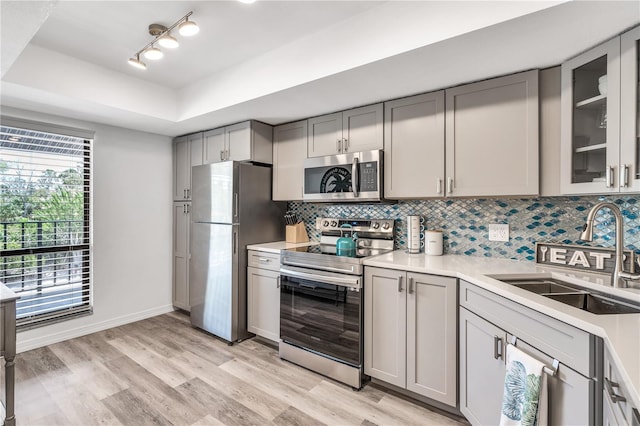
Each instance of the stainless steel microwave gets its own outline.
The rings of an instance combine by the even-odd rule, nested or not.
[[[304,190],[303,201],[316,202],[378,202],[383,200],[383,182],[382,177],[383,163],[383,152],[379,150],[369,151],[310,158],[304,160],[303,186]]]

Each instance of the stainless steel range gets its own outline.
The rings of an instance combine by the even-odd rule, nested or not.
[[[320,245],[283,250],[281,254],[280,278],[281,282],[280,337],[279,351],[280,357],[347,384],[357,389],[361,389],[363,374],[363,262],[365,258],[392,251],[394,247],[394,221],[385,219],[351,219],[319,218],[315,226],[321,232]],[[341,227],[348,223],[358,236],[357,247],[353,256],[337,256],[336,251],[336,242],[341,235]],[[352,229],[342,229],[349,234]]]

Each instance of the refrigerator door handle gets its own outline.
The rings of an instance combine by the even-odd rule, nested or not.
[[[237,254],[237,250],[238,240],[237,242],[238,237],[238,233],[234,231],[233,234],[232,245],[233,243],[233,255],[235,255]]]
[[[238,214],[238,193],[234,193],[233,197],[234,197],[233,216],[234,219],[237,218]]]

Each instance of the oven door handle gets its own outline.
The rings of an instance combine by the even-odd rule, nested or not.
[[[324,283],[336,285],[341,286],[346,286],[351,287],[358,288],[360,287],[360,283],[358,278],[344,278],[327,276],[316,274],[309,273],[305,272],[299,272],[281,268],[279,273],[282,275],[318,281]]]
[[[346,268],[332,267],[330,267],[324,266],[323,269],[328,271],[342,273],[354,273],[355,269],[352,265],[348,271]],[[309,266],[308,264],[290,261],[291,260],[287,260],[286,263],[287,264],[291,266],[295,266],[304,268]]]

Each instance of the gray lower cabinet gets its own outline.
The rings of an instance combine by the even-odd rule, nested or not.
[[[173,282],[172,301],[173,305],[181,309],[190,311],[189,296],[189,282],[188,278],[189,270],[189,258],[190,218],[191,202],[173,202]]]
[[[247,327],[249,332],[276,342],[279,342],[280,308],[279,255],[249,250],[248,255],[247,282]]]
[[[273,132],[273,174],[272,197],[273,201],[285,201],[302,200],[303,192],[303,163],[307,156],[307,120],[301,121],[274,127]]]
[[[628,397],[628,392],[624,383],[623,383],[617,368],[609,351],[605,348],[604,357],[604,366],[603,379],[605,388],[603,394],[603,425],[625,425],[640,426],[640,407],[635,407]]]
[[[365,361],[365,374],[380,380],[454,407],[457,401],[457,356],[457,290],[456,279],[452,278],[371,267],[366,267],[365,272],[365,323],[364,327]]]
[[[502,344],[506,338],[506,333],[501,329],[464,309],[460,309],[459,317],[460,331],[460,410],[473,425],[495,425],[499,424],[504,384],[505,363],[501,354]]]
[[[460,410],[472,425],[487,425],[499,423],[503,392],[506,346],[516,336],[516,347],[550,367],[555,359],[561,361],[555,376],[547,375],[549,400],[549,425],[599,425],[602,418],[601,403],[601,374],[598,363],[602,355],[602,341],[594,336],[464,281],[460,281]]]

